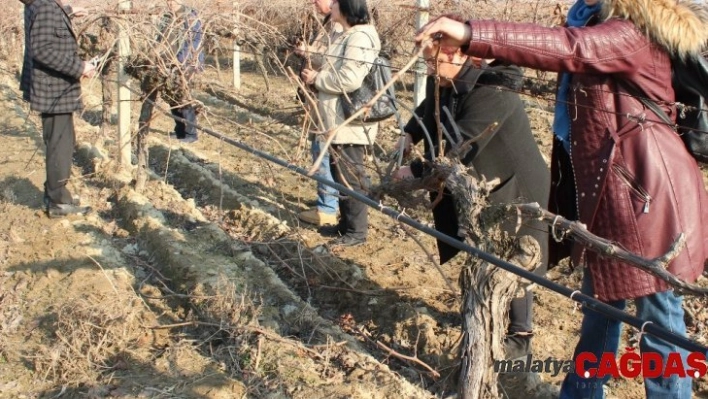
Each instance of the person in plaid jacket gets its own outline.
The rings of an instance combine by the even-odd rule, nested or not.
[[[21,72],[20,89],[23,94],[23,100],[29,102],[30,100],[30,92],[31,78],[32,60],[31,53],[29,50],[30,36],[31,12],[32,8],[29,6],[36,0],[21,0],[19,1],[25,5],[24,13],[25,45],[23,63]],[[82,17],[87,15],[88,11],[82,7],[74,7],[70,5],[64,5],[63,8],[71,17]]]
[[[89,207],[79,206],[67,188],[68,180],[70,176],[75,139],[73,112],[82,109],[80,78],[93,76],[96,67],[91,63],[82,61],[77,54],[78,48],[77,37],[74,31],[70,17],[60,0],[30,0],[25,2],[28,14],[29,43],[28,50],[31,57],[31,73],[26,81],[31,109],[41,114],[44,141],[46,146],[45,206],[49,217],[58,217],[74,214],[84,214],[90,211]]]

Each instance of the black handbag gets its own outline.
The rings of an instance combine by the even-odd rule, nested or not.
[[[373,62],[370,71],[364,79],[360,88],[346,95],[340,95],[339,100],[345,119],[349,118],[369,102],[391,79],[391,69],[389,61],[385,58],[381,56],[377,56]],[[378,122],[386,119],[392,116],[396,113],[395,100],[395,93],[392,85],[385,91],[387,92],[376,100],[369,111],[362,114],[357,120],[361,122],[370,123]]]
[[[679,113],[677,118],[678,130],[687,148],[697,161],[708,164],[708,107],[706,107],[706,98],[708,98],[708,62],[701,56],[683,60],[674,60],[672,84],[676,94],[676,101],[682,104],[689,105],[692,109],[679,109]]]
[[[702,56],[688,58],[684,60],[672,59],[672,85],[675,92],[675,96],[678,113],[675,125],[667,114],[653,101],[641,95],[637,88],[628,82],[623,82],[630,94],[639,98],[644,105],[651,110],[666,124],[673,126],[682,139],[688,151],[699,163],[708,164],[708,108],[705,103],[708,96],[708,62]]]

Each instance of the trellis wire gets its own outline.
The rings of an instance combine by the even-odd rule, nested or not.
[[[363,195],[340,184],[316,175],[309,175],[307,170],[291,163],[254,148],[242,142],[226,136],[218,132],[173,115],[155,104],[155,108],[164,114],[178,121],[188,124],[209,135],[249,153],[285,168],[291,171],[336,189],[340,192],[363,203],[400,222],[487,262],[573,300],[579,303],[587,309],[601,313],[608,317],[625,323],[665,341],[671,343],[691,352],[708,353],[708,347],[703,346],[687,338],[676,334],[647,321],[636,317],[571,288],[566,287],[501,259],[495,256],[442,233],[423,224],[405,214]]]

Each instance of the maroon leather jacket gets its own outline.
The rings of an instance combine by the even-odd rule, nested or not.
[[[692,282],[702,273],[708,253],[708,197],[699,168],[679,137],[669,126],[651,122],[660,120],[638,100],[629,95],[619,81],[626,81],[641,89],[649,98],[670,103],[674,101],[669,57],[663,47],[647,37],[628,20],[610,19],[595,26],[580,28],[547,28],[536,25],[485,21],[468,21],[473,33],[466,54],[484,58],[493,58],[536,69],[573,74],[569,99],[571,130],[570,172],[575,182],[574,195],[559,199],[552,191],[551,202],[558,199],[557,208],[570,207],[592,233],[618,243],[629,252],[652,259],[665,254],[681,232],[686,236],[686,246],[667,269],[683,281]],[[627,264],[604,257],[575,244],[572,260],[576,266],[584,260],[592,272],[595,295],[602,300],[629,299],[667,290],[670,286],[651,275]],[[676,111],[673,107],[663,107],[673,117]],[[552,182],[557,183],[560,176],[552,176]],[[552,162],[558,162],[557,151]]]

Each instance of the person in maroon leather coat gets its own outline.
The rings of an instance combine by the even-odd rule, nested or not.
[[[669,0],[604,0],[595,25],[580,27],[548,28],[534,24],[476,20],[461,23],[444,18],[433,20],[419,32],[415,40],[425,46],[441,33],[441,44],[460,46],[468,55],[505,61],[524,67],[572,74],[567,101],[570,124],[567,151],[557,141],[553,153],[550,210],[584,223],[592,233],[615,242],[630,252],[649,259],[663,255],[682,233],[687,242],[667,270],[685,282],[694,282],[703,271],[708,255],[708,196],[700,170],[678,135],[625,89],[627,83],[637,87],[649,98],[657,101],[668,114],[675,118],[674,94],[671,84],[671,57],[698,57],[708,41],[708,21],[700,3]],[[586,266],[582,291],[619,308],[624,308],[626,299],[633,299],[637,308],[637,316],[679,334],[685,334],[682,301],[665,282],[628,264],[587,251],[580,245],[573,245],[572,264]],[[600,355],[618,350],[621,323],[585,309],[580,339],[575,354],[590,351]],[[674,376],[669,378],[645,378],[645,389],[648,397],[690,398],[691,379]],[[583,378],[571,373],[564,382],[561,397],[602,398],[605,379]],[[645,334],[640,343],[641,352],[657,352],[666,360],[670,352],[682,352],[675,345]]]

